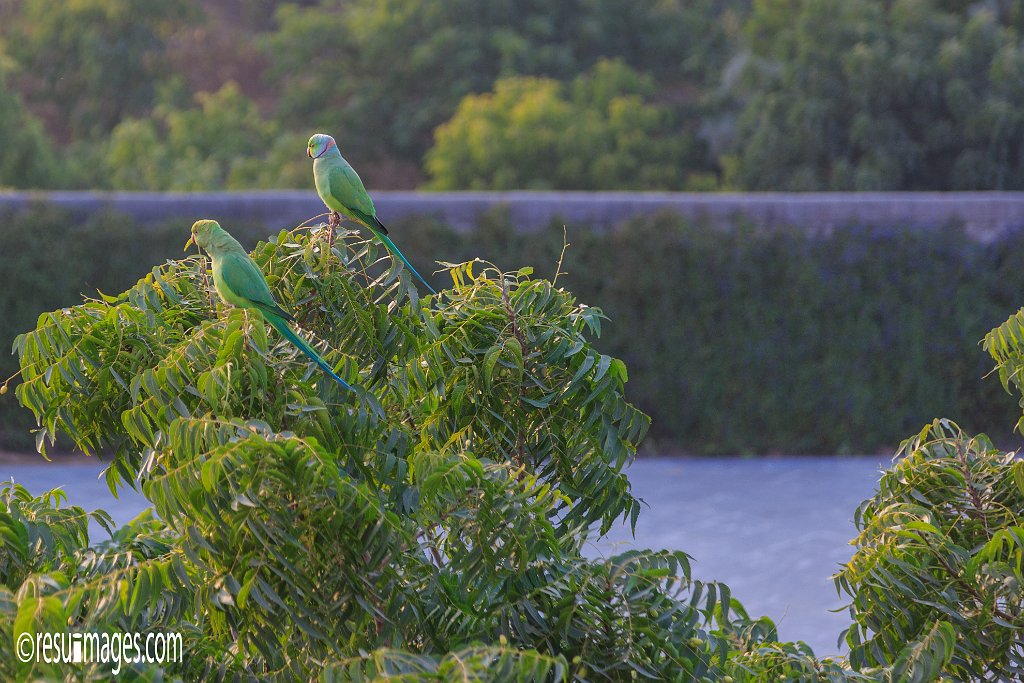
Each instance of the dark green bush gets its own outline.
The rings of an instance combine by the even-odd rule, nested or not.
[[[938,415],[957,415],[967,429],[987,431],[999,443],[1007,442],[1014,409],[994,379],[983,379],[993,366],[977,344],[985,333],[1018,307],[1024,287],[1024,245],[1012,237],[988,246],[970,239],[957,225],[925,230],[849,227],[818,238],[797,230],[758,230],[741,224],[726,231],[688,222],[672,214],[634,220],[605,233],[570,224],[562,284],[586,300],[599,301],[610,319],[603,340],[630,368],[632,397],[652,418],[652,436],[656,446],[705,453],[828,453],[891,452],[904,436]],[[535,263],[540,274],[552,276],[564,236],[561,224],[536,234],[518,233],[497,213],[466,235],[420,224],[395,225],[396,238],[423,261],[434,254],[457,260],[484,253],[504,269]]]
[[[572,225],[560,282],[586,300],[599,301],[608,317],[604,339],[611,353],[627,361],[634,400],[653,418],[651,449],[679,448],[700,453],[790,452],[795,453],[887,452],[934,415],[956,415],[967,430],[988,432],[1002,446],[1008,439],[1014,410],[995,380],[983,378],[992,365],[976,342],[1017,307],[1024,284],[1024,245],[1010,238],[987,246],[971,240],[956,225],[929,231],[850,227],[819,238],[788,230],[759,231],[744,225],[722,231],[667,215],[635,220],[605,232]],[[0,276],[7,287],[0,293],[0,342],[7,346],[16,334],[31,328],[39,312],[75,302],[81,293],[121,290],[154,265],[180,254],[184,221],[141,233],[129,220],[112,216],[95,217],[69,232],[60,213],[43,207],[0,222]],[[519,233],[498,210],[465,235],[427,220],[401,220],[392,225],[395,239],[422,272],[430,272],[432,261],[459,261],[482,256],[509,270],[534,263],[540,275],[553,276],[564,238],[561,224],[537,233]],[[0,402],[1,445],[25,448],[30,420],[9,398]],[[12,356],[0,359],[5,378],[17,369]],[[250,243],[262,232],[250,226],[246,231]],[[434,286],[446,286],[447,275],[433,277]],[[60,257],[41,257],[52,248]]]
[[[857,670],[867,666],[897,666],[907,655],[907,644],[946,641],[947,663],[936,657],[931,664],[955,681],[1019,680],[1024,671],[1024,476],[1024,462],[1015,461],[1015,454],[996,450],[984,434],[970,438],[953,422],[937,419],[903,444],[897,455],[905,456],[884,473],[875,496],[860,505],[853,517],[859,533],[853,542],[857,552],[835,577],[837,587],[851,598],[850,613],[855,622],[846,632],[850,664]]]

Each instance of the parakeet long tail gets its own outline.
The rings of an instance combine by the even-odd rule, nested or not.
[[[298,348],[343,387],[351,391],[355,391],[353,387],[335,373],[329,364],[304,340],[293,331],[284,319],[276,315],[262,311],[265,319],[284,337]]]
[[[432,294],[436,295],[437,293],[418,272],[390,238],[387,234],[386,228],[374,217],[375,221],[379,227],[373,226],[371,228],[375,234],[385,245],[390,251],[402,261],[412,274],[416,276],[422,283]]]

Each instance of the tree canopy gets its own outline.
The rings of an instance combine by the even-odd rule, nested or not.
[[[558,3],[389,0],[320,0],[300,3],[175,0],[153,7],[139,0],[77,0],[65,3],[17,0],[0,20],[0,45],[10,58],[8,85],[25,104],[24,125],[43,129],[67,154],[66,164],[45,171],[17,149],[5,153],[0,165],[15,169],[4,182],[18,187],[167,187],[169,173],[156,158],[110,168],[102,159],[125,160],[124,150],[109,155],[113,131],[123,124],[118,143],[167,125],[170,110],[187,110],[233,83],[249,104],[237,111],[243,131],[259,118],[274,132],[268,148],[267,134],[254,134],[249,150],[235,158],[248,170],[231,173],[218,161],[195,160],[171,144],[180,171],[221,187],[285,186],[299,181],[288,170],[281,177],[266,168],[268,160],[288,166],[284,156],[266,151],[282,138],[321,130],[332,133],[371,186],[632,188],[645,172],[654,187],[749,190],[1008,190],[1024,188],[1022,8],[1019,0],[701,0],[694,2],[579,0]],[[569,92],[607,61],[622,63],[650,85],[611,112],[578,115],[586,106]],[[486,124],[498,143],[475,136],[474,150],[451,139],[467,118],[479,118],[482,102],[499,109]],[[603,128],[618,150],[565,162],[566,151]],[[549,173],[508,139],[523,138],[525,150],[546,144],[565,167]],[[524,131],[510,110],[519,105],[492,96],[522,89],[520,114],[530,102],[537,136]],[[454,168],[456,161],[487,159],[476,176]],[[557,129],[563,138],[544,144],[540,137]],[[635,156],[654,158],[637,169]]]
[[[437,129],[434,146],[426,156],[426,168],[431,177],[430,187],[438,189],[622,189],[647,190],[687,188],[687,171],[701,168],[701,149],[693,133],[681,128],[680,116],[673,109],[649,103],[655,88],[652,79],[637,73],[621,62],[601,62],[566,87],[556,80],[531,77],[512,77],[496,81],[494,92],[465,97],[451,120]]]
[[[724,160],[727,184],[741,188],[760,190],[956,190],[1024,188],[1024,78],[1020,3],[973,3],[926,0],[805,0],[798,2],[763,0],[756,2],[746,30],[751,51],[746,78],[737,86],[744,100],[732,153]]]
[[[215,93],[201,93],[196,96],[196,107],[184,108],[159,106],[151,117],[123,121],[112,131],[105,158],[113,188],[124,190],[160,189],[168,191],[196,191],[220,187],[231,189],[250,187],[300,187],[308,184],[308,160],[304,154],[307,136],[284,132],[277,123],[264,117],[254,102],[241,93],[235,84],[228,83]]]
[[[14,635],[71,629],[182,633],[183,662],[129,664],[130,677],[370,680],[399,675],[414,681],[443,681],[454,670],[472,672],[470,680],[728,680],[933,681],[942,676],[1000,675],[1020,670],[1020,602],[1024,465],[947,421],[938,421],[902,446],[906,454],[857,512],[857,552],[835,579],[851,599],[850,658],[819,658],[803,643],[781,643],[769,618],[751,619],[726,585],[695,579],[682,551],[636,550],[592,561],[581,554],[582,545],[622,518],[634,523],[641,511],[623,471],[648,427],[648,418],[625,400],[626,366],[593,347],[604,317],[553,282],[533,278],[529,268],[505,273],[478,261],[448,265],[453,284],[438,298],[419,299],[405,272],[378,260],[376,247],[346,234],[330,251],[319,234],[282,232],[252,252],[267,279],[338,372],[361,387],[354,395],[340,390],[248,311],[223,307],[213,300],[205,258],[191,257],[160,266],[128,291],[41,315],[37,327],[16,340],[23,380],[15,392],[38,418],[40,451],[60,432],[91,453],[104,448],[114,456],[105,473],[111,490],[137,485],[154,508],[117,530],[106,513],[67,506],[60,491],[35,495],[11,482],[0,489],[0,625]],[[986,340],[1009,382],[1018,384],[1021,313]],[[62,663],[19,663],[7,638],[0,640],[0,671],[7,680],[62,676]],[[81,680],[108,680],[108,666],[93,663],[76,670]],[[90,542],[89,519],[110,530],[109,540]]]
[[[125,116],[145,113],[153,103],[158,79],[168,76],[162,50],[169,35],[184,26],[196,8],[189,0],[170,0],[153,3],[142,0],[75,0],[59,3],[42,0],[20,0],[21,11],[4,34],[18,37],[7,41],[9,51],[19,65],[18,75],[25,81],[29,101],[41,110],[54,129],[64,136],[87,137],[107,133]]]

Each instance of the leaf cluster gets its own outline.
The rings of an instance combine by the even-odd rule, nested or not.
[[[730,79],[730,90],[740,104],[733,145],[722,161],[726,185],[747,190],[1013,190],[1024,186],[1020,155],[1022,143],[1020,75],[1024,69],[1024,53],[1020,46],[1022,7],[1017,1],[982,4],[928,0],[800,0],[764,0],[755,3],[745,28],[749,50],[741,76]]]
[[[941,674],[956,680],[1015,679],[1024,673],[1024,501],[1024,463],[994,448],[983,434],[969,439],[952,421],[937,420],[900,446],[900,460],[882,476],[877,494],[859,507],[853,519],[860,533],[853,541],[857,551],[835,578],[837,588],[851,597],[850,614],[855,622],[845,634],[852,666],[890,665],[898,672],[919,669],[915,675],[925,681]]]
[[[419,299],[406,274],[372,244],[347,235],[332,248],[317,234],[283,232],[252,253],[279,298],[339,372],[361,388],[354,397],[340,390],[246,310],[225,309],[212,299],[203,257],[161,265],[127,292],[41,315],[36,329],[16,340],[23,376],[17,396],[38,417],[40,450],[59,432],[87,451],[113,454],[105,476],[112,489],[134,485],[151,501],[159,520],[143,517],[99,547],[89,546],[80,522],[66,543],[54,532],[44,562],[24,562],[11,569],[3,615],[16,633],[66,625],[89,629],[170,630],[184,633],[187,662],[165,673],[232,679],[307,679],[327,665],[327,676],[377,676],[401,670],[428,680],[463,665],[485,680],[534,674],[554,679],[618,680],[632,672],[659,679],[715,677],[731,653],[724,630],[733,601],[726,588],[693,580],[685,553],[637,551],[593,562],[579,553],[593,525],[604,531],[616,518],[636,518],[639,508],[623,473],[649,421],[624,399],[625,365],[592,349],[590,338],[600,331],[601,314],[549,282],[470,263],[449,265],[454,286],[440,299]],[[6,673],[22,677],[59,670],[14,665]],[[57,509],[59,500],[50,496],[18,504]]]
[[[693,579],[688,555],[680,551],[635,550],[596,561],[582,556],[582,545],[620,518],[635,522],[640,508],[622,471],[648,428],[648,418],[625,400],[626,364],[593,348],[604,316],[553,283],[477,261],[445,264],[453,284],[439,297],[420,299],[406,272],[374,244],[347,233],[331,246],[317,231],[284,232],[257,246],[252,255],[301,328],[342,376],[361,387],[355,394],[343,392],[254,315],[218,304],[211,294],[206,261],[197,256],[160,265],[128,291],[41,315],[36,328],[16,340],[23,375],[17,397],[38,419],[40,451],[60,432],[84,450],[112,455],[106,474],[111,489],[138,487],[154,508],[116,531],[105,514],[67,506],[56,491],[35,497],[13,483],[0,490],[0,625],[13,634],[45,630],[172,631],[184,636],[184,662],[130,667],[128,677],[236,680],[448,680],[457,672],[467,680],[930,681],[946,675],[961,680],[1019,672],[1024,468],[981,436],[967,440],[954,424],[940,420],[903,445],[903,459],[884,475],[877,495],[857,509],[857,552],[835,579],[851,601],[850,658],[818,658],[804,643],[780,643],[771,620],[751,618],[725,585]],[[17,664],[9,641],[0,641],[0,673],[12,679],[65,675],[60,665]],[[83,680],[102,680],[110,673],[93,664],[76,672]],[[88,519],[107,529],[110,540],[90,542]]]
[[[442,190],[467,189],[589,189],[671,190],[688,188],[687,170],[700,165],[701,148],[692,129],[688,132],[677,109],[653,102],[654,82],[620,61],[603,61],[565,86],[555,79],[517,76],[496,80],[492,92],[464,97],[452,117],[435,130],[435,144],[425,156],[425,166],[431,178],[429,187]]]

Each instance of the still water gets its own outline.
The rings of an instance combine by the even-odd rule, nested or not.
[[[886,457],[778,457],[755,459],[723,458],[660,458],[639,460],[628,470],[634,493],[646,503],[637,523],[635,539],[626,525],[615,528],[605,538],[592,543],[587,553],[597,558],[632,548],[663,548],[683,550],[692,556],[694,578],[724,581],[752,616],[767,615],[777,623],[782,640],[806,640],[819,655],[840,653],[835,638],[849,622],[846,612],[829,612],[845,605],[829,578],[851,555],[850,539],[856,534],[851,521],[856,505],[873,494],[881,469],[888,465]],[[149,506],[141,495],[128,490],[115,499],[100,476],[101,465],[87,462],[73,464],[45,463],[0,465],[0,479],[13,479],[35,493],[62,486],[71,503],[88,509],[101,508],[111,514],[117,524],[124,523]],[[100,539],[103,532],[94,523],[90,537]]]

